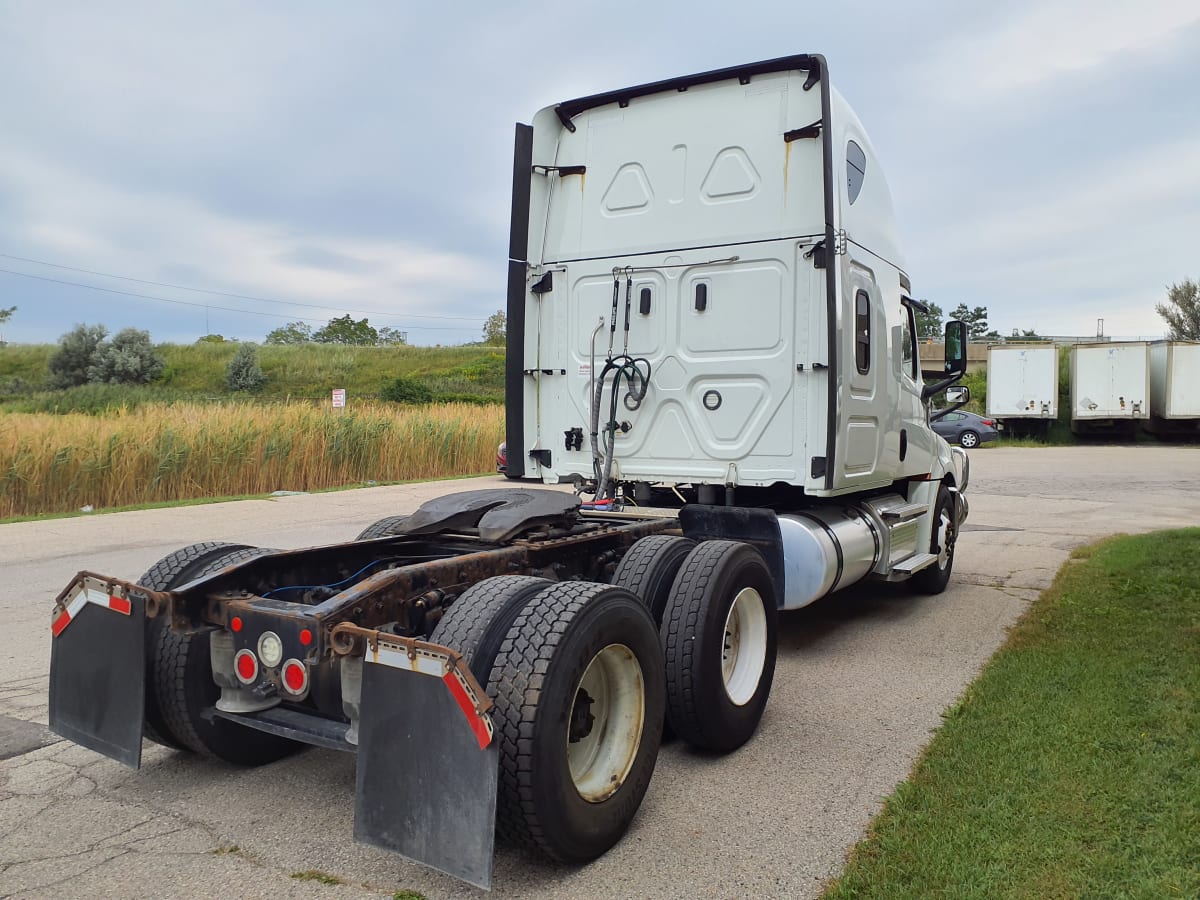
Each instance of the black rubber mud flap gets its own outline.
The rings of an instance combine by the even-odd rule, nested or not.
[[[80,577],[64,595],[53,620],[49,696],[49,725],[53,732],[133,768],[140,767],[145,697],[145,601],[116,587],[111,593],[100,580]]]
[[[480,887],[491,888],[498,773],[497,745],[462,704],[460,686],[451,684],[455,674],[444,676],[430,665],[417,672],[389,665],[381,651],[374,663],[370,651],[364,664],[355,810],[354,836],[357,840],[389,850]]]

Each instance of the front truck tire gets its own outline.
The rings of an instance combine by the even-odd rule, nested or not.
[[[564,863],[585,863],[603,854],[623,836],[641,804],[653,772],[661,739],[665,700],[661,651],[652,619],[641,600],[624,589],[587,582],[560,582],[539,592],[518,613],[500,647],[486,690],[495,702],[493,713],[500,758],[497,828],[502,837]]]
[[[777,645],[777,602],[771,574],[760,553],[749,545],[735,541],[718,540],[701,542],[687,557],[676,578],[659,631],[665,659],[669,722],[675,733],[696,748],[721,753],[736,749],[752,737],[763,714],[773,679]]]
[[[935,595],[944,592],[949,582],[953,566],[958,527],[954,498],[949,489],[944,484],[939,487],[931,537],[930,552],[938,557],[935,563],[915,573],[909,581],[910,590],[920,594]]]
[[[146,622],[146,690],[144,736],[160,744],[241,765],[259,765],[272,762],[299,750],[300,744],[222,719],[205,720],[200,713],[214,705],[221,692],[213,680],[210,659],[208,631],[184,636],[171,631],[163,615]],[[140,585],[155,590],[169,590],[232,565],[272,552],[246,545],[215,542],[192,544],[164,557],[137,580]]]

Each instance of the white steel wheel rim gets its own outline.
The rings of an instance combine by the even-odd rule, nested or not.
[[[605,800],[619,790],[634,765],[645,721],[645,687],[641,666],[633,652],[624,644],[610,644],[602,649],[592,658],[576,690],[568,723],[567,757],[572,783],[584,801],[595,803]],[[574,742],[570,740],[571,723],[575,721],[577,713],[589,713],[592,717],[587,733]]]
[[[742,589],[735,597],[726,619],[723,635],[721,665],[725,692],[735,705],[742,706],[748,703],[756,694],[765,666],[767,654],[767,621],[762,597],[757,590],[748,587]]]
[[[945,570],[949,564],[953,541],[952,524],[948,511],[942,509],[938,521],[938,566],[940,570]]]

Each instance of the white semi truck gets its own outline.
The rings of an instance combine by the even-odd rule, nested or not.
[[[138,766],[144,739],[246,765],[275,760],[307,744],[358,754],[354,836],[480,885],[490,885],[496,831],[553,859],[576,863],[595,858],[622,838],[652,776],[665,720],[688,744],[729,753],[752,737],[768,699],[775,665],[777,616],[860,580],[905,581],[924,594],[945,590],[966,505],[967,459],[930,430],[928,399],[965,371],[965,325],[948,324],[946,378],[927,386],[921,377],[914,317],[886,181],[863,127],[831,85],[824,58],[802,54],[562,102],[517,127],[508,290],[508,475],[576,485],[576,493],[521,485],[447,496],[370,526],[353,542],[288,552],[209,542],[176,551],[134,581],[81,571],[58,597],[52,620],[51,725],[59,733],[129,765]]]
[[[1051,342],[990,344],[987,353],[986,415],[1000,421],[1009,433],[1044,433],[1058,415],[1059,373],[1057,347]]]
[[[1163,436],[1193,434],[1200,431],[1200,342],[1172,341],[1155,341],[1150,346],[1150,418],[1146,424],[1147,430]]]
[[[1104,342],[1075,344],[1070,350],[1070,365],[1071,428],[1073,432],[1084,434],[1123,431],[1133,434],[1138,423],[1149,418],[1150,366],[1149,344],[1144,341]]]

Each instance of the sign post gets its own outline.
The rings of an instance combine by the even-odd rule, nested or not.
[[[335,410],[340,410],[345,408],[346,404],[346,389],[333,389],[332,394],[332,408]]]

